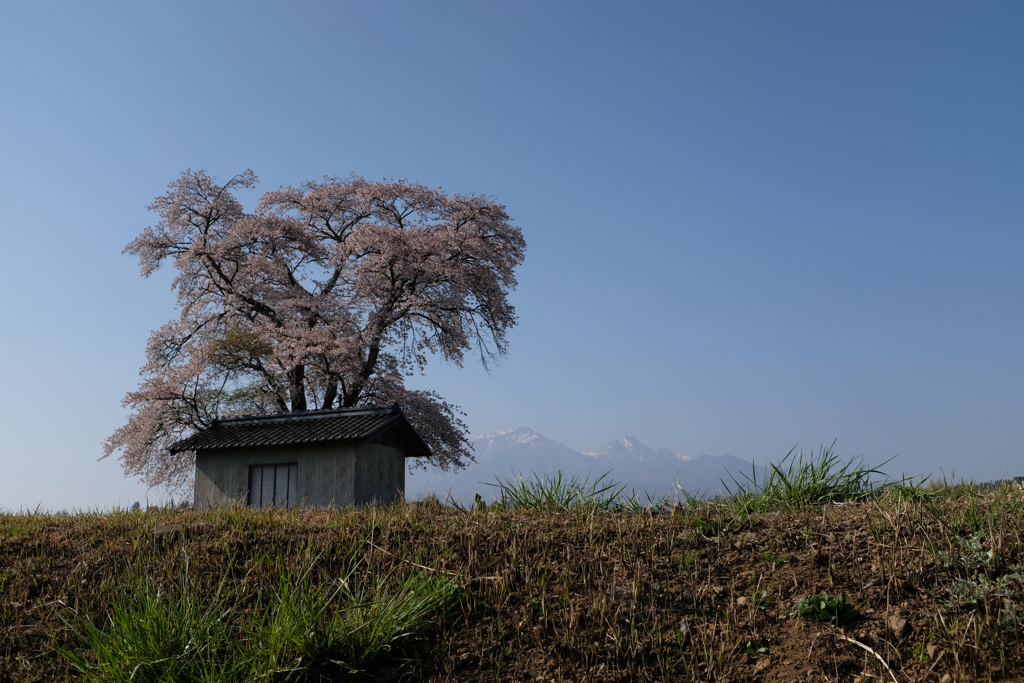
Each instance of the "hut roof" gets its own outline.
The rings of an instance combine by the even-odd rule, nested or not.
[[[292,445],[310,443],[321,443],[350,440],[368,441],[390,429],[397,428],[410,446],[406,451],[406,457],[430,456],[430,449],[403,414],[396,403],[389,406],[334,409],[229,418],[215,420],[211,426],[171,445],[169,449],[171,453],[200,450],[260,446]]]

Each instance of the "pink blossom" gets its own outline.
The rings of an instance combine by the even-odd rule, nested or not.
[[[105,457],[118,450],[126,472],[153,486],[184,488],[192,476],[193,454],[169,454],[166,447],[219,417],[398,402],[433,451],[433,465],[454,470],[473,460],[460,410],[435,393],[406,389],[403,379],[423,370],[431,353],[461,366],[467,352],[475,352],[485,365],[506,352],[506,331],[516,323],[515,310],[506,297],[516,285],[514,269],[523,262],[525,245],[520,229],[512,225],[503,206],[484,196],[453,195],[403,180],[373,183],[359,177],[331,178],[264,193],[254,213],[246,213],[232,191],[255,186],[256,177],[250,170],[221,185],[203,171],[186,171],[149,207],[162,218],[124,249],[137,257],[145,277],[168,261],[174,265],[179,316],[150,335],[140,388],[127,394],[123,404],[133,410],[126,423],[105,441]]]

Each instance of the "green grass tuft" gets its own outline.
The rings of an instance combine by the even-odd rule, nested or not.
[[[626,486],[607,480],[608,473],[603,474],[591,482],[586,478],[580,479],[575,475],[566,477],[559,470],[554,476],[533,474],[532,478],[519,477],[506,479],[496,476],[497,483],[487,485],[499,488],[501,501],[503,507],[533,511],[575,511],[580,509],[609,510],[617,509],[621,505]]]
[[[731,487],[723,481],[727,501],[747,513],[807,509],[833,503],[862,501],[879,499],[891,491],[897,491],[902,495],[916,488],[909,477],[891,482],[879,468],[864,467],[862,456],[843,463],[835,452],[833,443],[830,447],[820,447],[818,454],[805,456],[803,451],[790,450],[779,463],[770,463],[767,475],[759,482],[755,468],[750,476],[741,475],[742,481],[731,476],[733,483]],[[891,459],[882,463],[879,467],[889,463]],[[879,482],[874,477],[880,477],[884,480]]]
[[[413,574],[399,581],[396,589],[390,589],[392,576],[376,576],[367,588],[352,587],[348,576],[325,588],[309,580],[316,559],[306,559],[299,573],[288,569],[280,558],[277,562],[279,584],[254,608],[245,609],[241,601],[226,597],[219,588],[207,605],[186,569],[174,590],[160,590],[146,577],[114,604],[107,620],[99,625],[90,623],[80,635],[85,648],[76,652],[60,651],[86,683],[114,682],[119,683],[217,683],[255,681],[359,680],[370,676],[370,668],[388,665],[399,671],[427,629],[450,612],[462,593],[462,585],[451,576]]]
[[[139,577],[134,587],[114,604],[105,622],[87,624],[84,632],[79,634],[91,652],[60,651],[80,673],[84,682],[120,682],[157,683],[216,682],[235,679],[230,658],[232,608],[220,605],[220,590],[209,605],[202,601],[185,570],[178,585],[168,590],[160,590],[148,576]]]

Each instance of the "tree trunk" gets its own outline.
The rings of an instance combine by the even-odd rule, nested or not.
[[[291,412],[298,412],[307,410],[306,396],[304,382],[304,364],[297,364],[290,372],[291,385],[290,389],[291,407]]]
[[[324,409],[328,409],[332,408],[338,392],[338,383],[336,379],[330,378],[326,386],[322,408]]]
[[[376,371],[376,364],[380,353],[379,334],[376,342],[370,345],[367,358],[362,365],[361,373],[351,387],[351,391],[345,393],[341,407],[351,407],[355,406],[359,399],[362,392],[363,388]]]

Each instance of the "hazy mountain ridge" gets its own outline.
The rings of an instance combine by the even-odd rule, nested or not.
[[[584,451],[582,454],[598,462],[619,463],[633,465],[637,463],[670,463],[675,464],[681,461],[688,461],[693,458],[677,454],[666,448],[650,448],[640,442],[634,435],[622,434],[598,451]]]
[[[721,489],[723,480],[731,485],[733,476],[740,479],[750,475],[753,464],[728,455],[691,457],[678,454],[666,448],[650,448],[631,435],[623,434],[596,451],[579,452],[524,426],[479,436],[472,442],[476,462],[456,474],[432,471],[409,473],[406,485],[407,499],[418,499],[432,492],[443,500],[449,497],[464,504],[470,503],[477,493],[489,500],[498,494],[497,479],[531,478],[535,475],[553,474],[557,471],[591,481],[607,473],[607,479],[636,490],[642,499],[645,494],[655,498],[679,495],[676,484],[691,495],[716,495]]]
[[[528,428],[520,427],[477,437],[473,443],[474,454],[478,462],[488,461],[511,451],[524,452],[534,452],[547,454],[558,453],[566,457],[571,458],[579,453],[547,437],[541,435]]]

